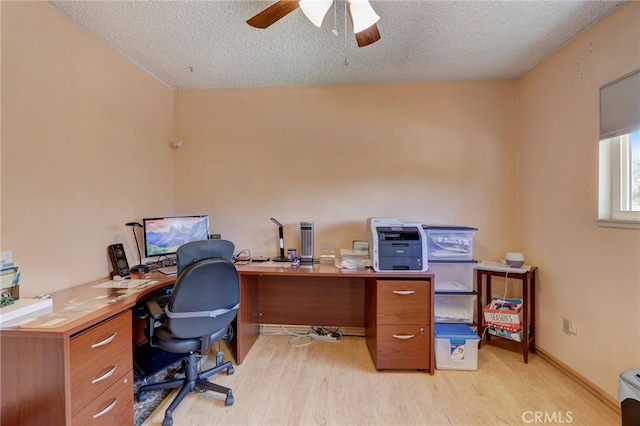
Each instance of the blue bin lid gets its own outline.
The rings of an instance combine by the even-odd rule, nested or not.
[[[435,338],[439,338],[479,340],[479,336],[468,326],[464,324],[435,324]]]

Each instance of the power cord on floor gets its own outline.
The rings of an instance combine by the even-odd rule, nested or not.
[[[298,347],[311,345],[314,340],[320,340],[335,343],[341,342],[342,338],[342,334],[339,332],[339,328],[332,329],[325,327],[311,327],[310,331],[306,333],[297,333],[288,329],[282,325],[279,326],[282,331],[278,332],[271,332],[267,331],[267,325],[263,324],[261,326],[261,335],[268,336],[293,336],[289,342],[290,345]],[[302,343],[298,342],[303,339]]]

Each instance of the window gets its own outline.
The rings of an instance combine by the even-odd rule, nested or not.
[[[602,226],[608,226],[640,229],[640,69],[632,73],[600,88],[600,147],[599,212],[598,223]]]

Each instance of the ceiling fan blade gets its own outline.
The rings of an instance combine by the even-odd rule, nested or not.
[[[258,28],[265,29],[279,20],[299,7],[298,0],[279,0],[279,1],[246,21],[248,25]]]
[[[381,37],[376,23],[368,28],[360,32],[355,34],[356,40],[359,47],[364,47],[374,43],[382,38]]]

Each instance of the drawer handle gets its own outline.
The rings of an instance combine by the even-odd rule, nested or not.
[[[117,396],[110,405],[100,412],[94,415],[93,414],[93,419],[95,419],[109,412],[116,406],[118,400]]]
[[[95,384],[104,380],[108,378],[113,375],[117,368],[117,364],[115,364],[112,369],[100,377],[96,378],[93,381],[92,379],[92,384]]]
[[[416,336],[412,334],[406,335],[402,335],[394,334],[393,337],[397,339],[403,340],[407,340],[411,339],[415,337]]]
[[[117,332],[114,332],[111,336],[100,342],[96,343],[91,346],[91,349],[100,347],[110,343],[114,340],[117,334]]]
[[[393,292],[394,294],[403,295],[411,295],[415,293],[415,291],[413,290],[394,290]]]

